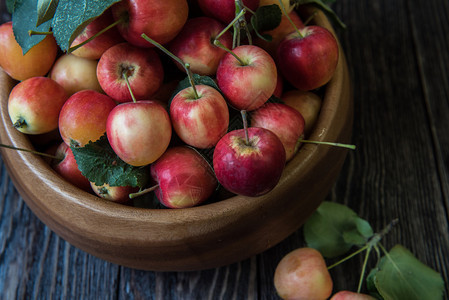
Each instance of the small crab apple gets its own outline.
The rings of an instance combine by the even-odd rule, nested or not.
[[[332,33],[323,27],[312,25],[298,29],[285,37],[280,43],[278,47],[276,60],[280,71],[286,80],[298,89],[307,91],[316,89],[326,84],[332,78],[338,63],[339,51],[337,42]]]
[[[156,196],[163,205],[170,208],[185,208],[195,206],[201,204],[211,196],[216,189],[218,183],[211,166],[208,163],[196,150],[186,146],[180,146],[169,148],[156,162],[151,165],[151,175],[158,185],[155,191]]]
[[[130,201],[129,195],[138,191],[138,187],[124,186],[112,186],[106,183],[100,186],[96,185],[94,182],[90,182],[90,185],[95,194],[101,198],[112,202],[121,203],[125,203]]]
[[[216,145],[220,138],[227,133],[229,122],[229,111],[226,102],[221,94],[215,89],[207,85],[196,85],[196,89],[198,97],[197,99],[192,87],[188,87],[180,91],[173,99],[170,106],[170,115],[174,129],[179,137],[188,145],[198,148],[210,148]]]
[[[369,295],[365,294],[358,293],[349,291],[339,291],[330,298],[330,300],[375,300],[377,299]]]
[[[230,105],[239,110],[245,110],[250,111],[256,109],[264,104],[273,94],[276,88],[277,80],[277,69],[274,61],[268,53],[260,47],[249,45],[243,45],[232,49],[233,54],[227,53],[220,62],[216,76],[218,85],[225,96]]]
[[[16,85],[11,92],[8,99],[8,112],[13,125],[18,130],[27,134],[41,134],[50,132],[58,128],[58,120],[59,114],[64,104],[69,97],[63,87],[53,80],[46,77],[32,77],[21,82]]]
[[[50,72],[50,77],[64,87],[64,88],[70,96],[79,91],[88,89],[103,92],[103,91],[98,81],[96,73],[98,61],[75,56],[71,54],[65,54],[57,59]]]
[[[274,285],[279,296],[283,299],[312,300],[324,300],[329,298],[332,292],[333,284],[332,280],[323,257],[320,252],[312,248],[299,248],[289,253],[281,259],[276,268],[274,276]]]
[[[145,34],[161,44],[165,44],[172,40],[179,32],[187,21],[189,11],[189,7],[186,0],[123,0],[116,4],[112,8],[112,13],[115,20],[123,19],[123,22],[117,26],[120,33],[128,42],[136,46],[143,47],[153,47],[153,45],[144,40],[140,35]]]
[[[228,25],[234,18],[236,14],[235,0],[198,0],[198,5],[205,15],[212,17]],[[243,4],[254,12],[259,6],[259,0],[243,0]]]
[[[57,157],[61,157],[61,160],[53,160],[51,164],[52,168],[62,177],[69,182],[75,186],[85,191],[90,192],[92,191],[89,181],[81,172],[78,167],[77,163],[70,147],[65,143],[63,142],[57,147],[55,155]]]
[[[13,29],[12,22],[8,22],[0,25],[0,66],[8,75],[17,80],[22,81],[32,77],[45,76],[51,68],[56,58],[58,51],[58,47],[55,40],[52,35],[47,36],[39,43],[33,47],[24,55],[22,49],[15,39]]]
[[[213,155],[213,165],[218,181],[229,191],[236,194],[253,197],[265,194],[272,190],[278,183],[283,171],[285,164],[285,151],[281,141],[274,133],[264,128],[251,127],[246,129],[239,129],[231,131],[224,136],[216,145]]]
[[[152,49],[148,49],[137,47],[125,42],[113,46],[106,51],[101,57],[98,63],[97,70],[97,77],[102,88],[112,98],[119,102],[127,102],[132,101],[132,97],[126,82],[125,76],[125,72],[134,95],[137,100],[143,100],[148,99],[161,87],[164,76],[164,71],[161,60],[156,52]]]
[[[188,20],[180,33],[170,43],[168,49],[185,63],[189,63],[192,72],[201,75],[215,75],[219,62],[226,52],[226,51],[214,45],[213,40],[225,27],[221,22],[209,17],[196,17]],[[229,49],[232,45],[232,37],[229,32],[225,32],[218,40]],[[184,71],[184,66],[177,64],[178,68]]]
[[[318,95],[310,91],[291,90],[282,94],[281,98],[283,102],[287,105],[292,107],[298,111],[304,117],[305,123],[305,127],[304,131],[306,135],[310,134],[315,124],[319,114],[321,108],[322,100]]]
[[[112,27],[94,38],[80,47],[70,53],[76,56],[91,59],[98,60],[105,51],[116,44],[124,42],[124,40],[119,33],[116,27]],[[103,13],[103,14],[91,21],[73,41],[70,47],[74,47],[83,43],[90,38],[102,31],[114,22],[110,8]]]
[[[253,112],[251,118],[251,125],[254,127],[259,127],[267,129],[276,134],[283,144],[286,154],[286,161],[290,161],[297,152],[300,144],[299,139],[304,137],[304,130],[305,122],[303,117],[297,110],[287,105],[280,103],[267,103]]]
[[[63,106],[59,115],[59,130],[62,138],[67,145],[71,145],[72,142],[75,146],[83,146],[91,141],[94,142],[100,138],[106,131],[106,121],[109,115],[109,114],[116,105],[115,101],[108,96],[92,90],[85,90],[72,94]]]
[[[110,113],[107,119],[106,130],[109,142],[115,153],[125,162],[133,166],[143,166],[154,162],[164,153],[170,143],[172,132],[172,128],[169,115],[163,106],[156,101],[144,100],[139,101],[123,103],[116,106]]]

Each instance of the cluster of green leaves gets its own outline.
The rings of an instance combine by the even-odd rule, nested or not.
[[[67,51],[75,37],[80,34],[84,27],[92,20],[100,15],[109,7],[120,0],[78,0],[74,1],[68,0],[7,0],[6,4],[9,11],[12,15],[13,29],[17,41],[22,48],[24,53],[28,52],[32,47],[44,39],[46,35],[40,34],[29,34],[32,32],[52,32],[60,48],[64,51]]]
[[[388,226],[380,233],[374,233],[370,224],[365,220],[357,216],[355,212],[346,206],[337,203],[324,201],[304,226],[304,234],[307,245],[320,251],[325,258],[333,258],[345,254],[354,246],[359,247],[359,249],[328,268],[331,268],[362,252],[366,252],[365,262],[362,268],[361,279],[358,289],[359,293],[370,253],[376,253],[378,257],[377,265],[371,270],[366,280],[366,285],[370,294],[378,299],[390,300],[399,299],[417,300],[426,299],[443,299],[444,283],[441,275],[417,259],[411,252],[401,245],[396,245],[388,252],[379,241],[391,229],[392,225]]]

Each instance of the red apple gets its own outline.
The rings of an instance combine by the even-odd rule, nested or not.
[[[172,129],[169,115],[162,105],[154,101],[143,101],[123,103],[114,108],[107,119],[107,136],[110,144],[116,154],[125,162],[134,166],[142,166],[147,165],[157,160],[164,152],[167,148],[171,139]]]
[[[28,134],[41,134],[50,132],[58,128],[58,120],[59,114],[64,104],[69,97],[63,87],[53,80],[46,77],[32,77],[17,84],[10,93],[8,101],[8,112],[13,125],[17,129],[22,132]]]
[[[198,18],[189,19],[181,31],[169,45],[169,51],[179,58],[185,63],[189,63],[191,72],[202,75],[215,75],[219,62],[226,51],[214,45],[213,41],[218,34],[226,27],[217,20],[207,17],[196,17]],[[219,41],[228,48],[232,48],[232,37],[229,31],[220,37]],[[183,72],[185,67],[177,64],[177,65]]]
[[[332,292],[333,284],[332,280],[323,257],[320,252],[312,248],[299,248],[287,254],[277,265],[274,276],[274,285],[279,296],[283,299],[309,300],[313,299],[318,300],[324,300],[329,298]]]
[[[320,97],[316,94],[310,91],[291,90],[284,93],[281,98],[284,103],[292,107],[298,111],[304,117],[305,123],[305,127],[304,131],[306,135],[310,134],[315,124],[319,114],[321,107],[322,101]]]
[[[90,141],[94,142],[100,138],[106,131],[106,121],[110,112],[116,105],[113,99],[108,96],[92,90],[83,90],[72,95],[66,102],[62,108],[59,117],[59,131],[64,142],[70,145],[72,140],[77,146],[83,146]]]
[[[157,197],[164,206],[171,208],[185,208],[199,205],[210,197],[217,187],[217,181],[211,167],[203,157],[196,151],[186,146],[169,148],[156,162],[151,165],[151,174],[153,178],[157,183],[158,187],[155,191]]]
[[[229,123],[229,111],[226,102],[221,94],[215,89],[206,85],[197,85],[196,88],[199,98],[196,98],[192,87],[185,88],[176,95],[173,99],[170,106],[170,115],[174,129],[178,135],[186,144],[199,148],[210,148],[216,145],[218,141],[227,131]]]
[[[98,81],[96,73],[98,61],[75,56],[71,54],[65,54],[57,59],[50,72],[50,77],[64,87],[68,94],[71,95],[79,91],[89,89],[101,92],[103,91]]]
[[[298,140],[304,136],[304,131],[305,121],[301,114],[293,108],[284,104],[278,103],[267,103],[255,111],[251,116],[251,126],[264,128],[269,130],[276,134],[283,144],[286,154],[286,161],[289,161],[298,151],[300,144]]]
[[[365,294],[358,293],[349,291],[339,291],[330,298],[330,300],[375,300],[377,299],[369,295]]]
[[[165,44],[172,40],[179,32],[187,21],[189,9],[188,4],[186,0],[123,0],[112,7],[112,12],[115,20],[123,18],[124,22],[118,25],[118,28],[123,37],[129,42],[134,45],[142,47],[153,47],[153,45],[145,40],[141,37],[143,33],[161,44]]]
[[[73,55],[85,58],[98,60],[105,51],[114,45],[123,42],[124,40],[121,36],[116,27],[112,27],[112,28],[103,33],[74,51],[72,53]],[[71,48],[82,43],[101,31],[114,22],[110,8],[101,15],[89,23],[77,37],[72,41]]]
[[[147,99],[159,89],[162,84],[164,76],[164,72],[162,64],[158,55],[154,50],[141,48],[132,45],[128,43],[120,43],[110,48],[103,54],[98,63],[97,70],[97,75],[100,85],[107,94],[118,102],[128,102],[132,100],[131,95],[125,80],[124,73],[128,76],[129,83],[132,91],[137,100],[142,100]]]
[[[0,66],[8,75],[17,80],[22,81],[29,78],[39,76],[45,76],[51,68],[56,58],[58,51],[58,47],[55,40],[52,35],[47,36],[39,43],[33,47],[24,55],[22,49],[15,39],[12,26],[12,22],[8,22],[0,25]]]
[[[319,26],[307,26],[299,30],[301,37],[296,31],[286,36],[279,45],[277,52],[277,59],[278,67],[285,79],[298,89],[303,90],[312,90],[320,87],[327,83],[332,77],[335,71],[338,61],[339,52],[337,42],[331,32],[324,28]]]
[[[212,17],[226,24],[228,24],[234,19],[236,15],[235,0],[198,0],[198,5],[205,15]],[[243,4],[254,12],[259,6],[259,0],[243,0]]]
[[[262,38],[256,37],[254,40],[254,44],[264,49],[274,58],[276,57],[276,52],[278,47],[280,43],[287,35],[291,33],[295,30],[286,16],[282,15],[280,24],[276,28],[269,31],[262,32],[271,36],[273,38],[270,42],[260,39]],[[303,22],[295,11],[291,11],[289,14],[290,19],[291,19],[297,28],[303,28],[304,26]]]
[[[277,71],[275,63],[269,54],[260,47],[249,45],[243,45],[233,49],[234,54],[238,56],[243,63],[239,62],[232,54],[228,53],[221,59],[217,72],[217,83],[229,103],[238,110],[245,110],[250,111],[256,109],[264,104],[273,94],[276,88],[277,80]]]
[[[284,81],[280,73],[278,73],[277,78],[277,82],[276,87],[273,93],[273,97],[274,96],[280,99],[282,95],[284,87]]]
[[[110,186],[109,184],[105,184],[98,186],[94,183],[90,181],[90,186],[96,195],[106,200],[118,203],[124,203],[130,201],[129,194],[134,193],[138,191],[138,187],[124,186]]]
[[[282,174],[285,164],[285,152],[282,143],[276,135],[270,131],[262,128],[250,127],[248,131],[249,144],[246,140],[244,129],[234,130],[225,135],[216,145],[213,156],[213,164],[217,179],[226,189],[233,193],[253,197],[265,194],[272,190],[277,184]]]
[[[77,187],[88,192],[92,192],[91,186],[89,181],[81,172],[78,167],[77,163],[70,147],[66,143],[62,142],[56,150],[55,156],[63,158],[59,161],[53,160],[52,167],[59,175],[72,184]]]

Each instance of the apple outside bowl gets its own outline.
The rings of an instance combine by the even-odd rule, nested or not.
[[[55,233],[76,247],[104,260],[132,268],[157,271],[176,271],[199,270],[217,267],[240,261],[262,252],[279,243],[299,228],[326,197],[339,174],[348,150],[324,145],[304,144],[293,160],[288,163],[278,185],[268,194],[256,198],[236,196],[220,201],[196,207],[183,209],[152,209],[132,207],[106,201],[72,186],[59,177],[40,156],[24,152],[7,149],[1,149],[3,161],[15,186],[32,212]],[[353,110],[351,84],[344,54],[340,46],[340,58],[335,74],[324,90],[323,105],[314,129],[308,139],[312,140],[349,143],[352,129]],[[28,137],[13,128],[7,112],[7,101],[9,93],[15,83],[0,68],[0,91],[1,109],[0,136],[1,143],[31,149],[35,147]],[[313,22],[329,29],[335,34],[328,20],[322,12],[318,11]],[[315,8],[307,7],[301,13],[308,15],[315,12]]]

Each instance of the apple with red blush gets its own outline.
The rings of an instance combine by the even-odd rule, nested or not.
[[[87,192],[92,192],[91,186],[89,181],[81,172],[78,167],[77,163],[70,147],[66,143],[62,142],[57,148],[55,154],[56,157],[60,158],[60,160],[53,159],[51,163],[52,168],[62,177],[67,181],[79,188]]]
[[[276,60],[279,69],[285,79],[298,89],[307,91],[316,89],[328,83],[333,76],[339,59],[339,50],[337,42],[332,33],[324,27],[312,25],[303,28],[299,28],[285,37],[280,43],[277,50],[277,56]]]
[[[98,81],[96,73],[98,61],[77,56],[70,54],[64,54],[57,59],[50,72],[50,77],[64,87],[69,96],[79,91],[88,89],[103,93],[103,91]]]
[[[59,129],[61,137],[67,145],[83,146],[91,141],[94,142],[100,138],[106,131],[106,122],[109,114],[116,105],[115,101],[107,95],[91,90],[84,90],[74,94],[66,101],[59,114]]]
[[[112,202],[121,203],[125,203],[130,201],[129,195],[138,191],[138,187],[124,186],[112,186],[106,183],[102,185],[97,185],[93,182],[90,183],[91,188],[96,195],[104,199]]]
[[[213,194],[217,187],[217,181],[212,168],[206,160],[195,150],[186,146],[180,146],[169,148],[156,162],[151,165],[151,176],[157,184],[157,187],[154,191],[161,204],[170,208],[186,208],[198,205],[205,201]]]
[[[300,145],[300,141],[304,136],[305,121],[301,114],[293,108],[287,105],[280,103],[267,103],[255,111],[254,110],[251,116],[251,126],[264,128],[269,130],[276,134],[281,141],[284,147],[286,155],[286,161],[291,160],[297,152]]]
[[[164,77],[164,70],[158,54],[152,49],[148,49],[137,47],[125,42],[113,46],[104,52],[98,63],[97,70],[97,78],[104,92],[118,102],[128,102],[133,100],[126,81],[128,81],[134,95],[137,100],[144,100],[148,99],[161,87]]]
[[[350,291],[339,291],[330,298],[330,300],[376,300],[376,298],[366,294],[358,293]]]
[[[122,20],[117,26],[120,33],[128,42],[136,46],[143,47],[153,47],[153,45],[144,40],[140,35],[145,34],[161,44],[165,44],[171,41],[181,30],[188,18],[189,8],[188,4],[186,0],[123,0],[111,7],[113,16],[115,20]]]
[[[229,110],[226,102],[222,95],[214,88],[207,85],[196,85],[194,91],[193,87],[186,88],[177,93],[173,99],[170,106],[170,115],[174,129],[179,137],[188,145],[198,148],[211,148],[216,145],[220,138],[225,135],[228,129],[229,121]]]
[[[208,16],[216,19],[228,25],[234,19],[236,15],[236,11],[235,0],[197,0],[198,4],[203,13]],[[243,0],[243,4],[254,12],[259,6],[259,0]]]
[[[191,71],[197,74],[210,76],[215,75],[220,60],[225,55],[226,51],[214,45],[213,40],[226,28],[221,22],[209,17],[198,17],[189,19],[181,31],[170,43],[168,47],[169,51],[179,58],[185,63],[189,63]],[[218,40],[227,48],[231,48],[232,44],[232,37],[230,33],[226,31]],[[184,65],[177,64],[178,68],[184,71]]]
[[[8,100],[8,113],[12,123],[15,128],[23,133],[30,134],[39,134],[48,133],[58,128],[58,120],[61,109],[68,98],[68,95],[62,86],[52,79],[47,77],[33,77],[18,83],[11,91]]]
[[[273,189],[278,183],[284,169],[286,158],[284,148],[279,138],[271,131],[263,128],[252,127],[230,131],[217,144],[214,150],[213,157],[213,165],[216,176],[221,185],[229,191],[236,194],[253,197],[264,195]]]
[[[239,110],[251,111],[263,105],[273,94],[276,88],[277,82],[277,69],[274,60],[266,51],[259,47],[251,45],[243,45],[233,49],[231,53],[224,55],[218,67],[216,77],[218,85],[230,105]]]
[[[292,90],[289,90],[282,94],[281,99],[285,104],[292,107],[298,111],[304,117],[305,123],[305,127],[304,131],[306,135],[310,134],[318,118],[322,103],[322,99],[315,93],[310,91]]]
[[[107,117],[106,130],[108,140],[115,153],[125,162],[133,166],[143,166],[154,162],[164,153],[170,143],[172,132],[172,127],[168,113],[162,105],[155,101],[145,100],[123,103],[116,106]]]

